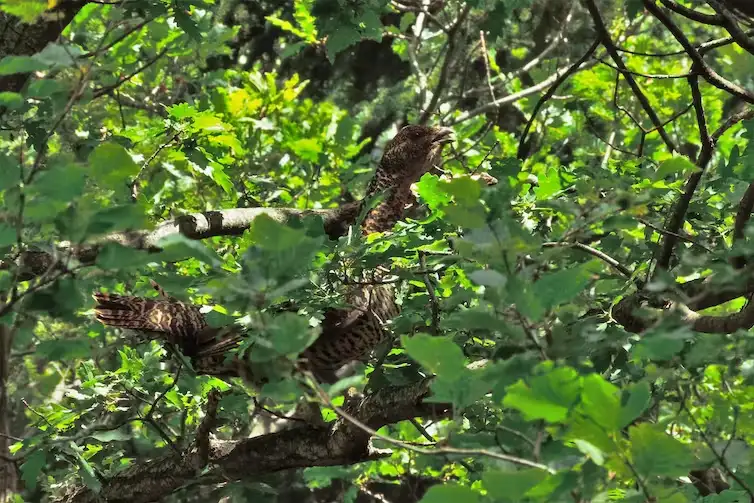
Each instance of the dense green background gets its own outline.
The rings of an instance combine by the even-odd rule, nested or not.
[[[219,479],[202,466],[175,489],[150,494],[166,501],[373,502],[754,502],[753,346],[748,330],[754,323],[746,298],[754,291],[747,224],[754,196],[754,112],[754,45],[746,3],[656,0],[431,0],[294,0],[137,0],[52,3],[24,0],[4,3],[0,49],[0,316],[0,492],[13,501],[43,501],[77,489],[92,499],[128,468],[192,447],[212,389],[224,390],[213,435],[227,442],[268,433],[278,419],[263,409],[287,416],[304,391],[294,380],[256,392],[241,384],[192,374],[185,361],[158,343],[103,327],[93,319],[91,292],[99,289],[152,297],[151,278],[178,299],[214,306],[212,322],[239,321],[253,327],[251,337],[273,342],[257,359],[297,355],[314,336],[323,308],[339,303],[344,286],[363,269],[382,263],[392,269],[404,312],[393,322],[395,339],[330,392],[336,406],[343,403],[343,390],[352,385],[367,396],[390,385],[408,386],[433,373],[432,400],[454,405],[450,418],[401,420],[383,427],[374,446],[393,450],[380,459],[330,467],[324,454],[308,468]],[[385,141],[407,122],[452,126],[457,135],[440,172],[427,175],[416,186],[422,207],[385,235],[363,240],[355,233],[336,242],[326,239],[316,218],[286,224],[258,217],[241,236],[225,232],[200,240],[173,233],[155,254],[131,241],[112,242],[113,232],[148,229],[187,213],[238,208],[328,209],[361,198]],[[726,478],[729,489],[718,494],[698,482],[698,476]],[[41,35],[10,36],[39,26],[54,34],[48,46]],[[677,39],[702,47],[703,65]],[[487,188],[472,174],[494,175],[500,183]],[[346,421],[324,403],[325,421]],[[630,314],[641,301],[649,322]],[[291,300],[299,311],[268,309]],[[104,238],[98,253],[81,251]]]

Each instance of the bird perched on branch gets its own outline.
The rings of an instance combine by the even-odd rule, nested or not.
[[[197,306],[172,299],[162,292],[161,298],[147,298],[100,293],[94,293],[96,318],[105,325],[154,333],[178,347],[190,358],[196,371],[201,374],[243,378],[253,384],[259,384],[248,364],[236,355],[228,357],[227,352],[238,346],[244,336],[242,328],[236,325],[218,328],[210,328]],[[365,356],[386,337],[385,323],[398,315],[392,284],[380,284],[378,270],[369,285],[353,285],[346,293],[347,308],[331,309],[325,312],[321,335],[301,354],[304,366],[317,375],[327,375],[347,363]],[[440,162],[443,145],[452,142],[452,129],[409,125],[400,130],[387,144],[374,175],[368,186],[367,193],[362,205],[378,194],[382,196],[381,201],[367,212],[361,226],[363,235],[388,231],[403,217],[406,206],[415,200],[410,186]]]

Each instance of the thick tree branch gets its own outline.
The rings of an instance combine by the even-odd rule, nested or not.
[[[67,255],[85,265],[90,265],[94,263],[103,245],[109,243],[116,243],[131,248],[159,252],[158,242],[169,235],[180,234],[190,239],[198,240],[218,236],[228,236],[241,235],[259,215],[266,215],[278,221],[283,222],[291,218],[313,215],[319,215],[323,218],[325,231],[332,239],[343,235],[358,216],[360,202],[352,202],[335,209],[317,210],[301,210],[289,208],[240,208],[202,212],[181,216],[173,220],[162,223],[150,231],[135,231],[114,233],[99,240],[97,244],[85,245],[62,244],[60,255]],[[27,280],[49,271],[57,259],[51,254],[41,251],[28,251],[14,262],[0,262],[0,269],[8,269],[12,267],[21,267],[21,280]],[[60,263],[59,267],[66,268],[68,264]]]
[[[664,229],[669,232],[664,235],[659,257],[657,261],[657,269],[668,269],[677,239],[676,235],[684,223],[687,210],[704,172],[712,157],[715,147],[715,143],[708,130],[702,97],[699,87],[698,78],[695,72],[688,79],[692,94],[702,146],[700,154],[696,161],[696,166],[700,169],[689,177],[685,187],[684,193],[678,201]]]
[[[175,491],[195,478],[205,466],[210,469],[202,479],[208,483],[223,480],[250,480],[260,475],[295,468],[319,466],[348,465],[384,456],[385,452],[374,449],[370,443],[371,435],[343,418],[329,423],[329,427],[305,426],[238,441],[226,441],[211,439],[206,466],[195,446],[180,455],[170,450],[163,456],[148,462],[137,464],[123,472],[103,481],[100,493],[96,494],[84,486],[75,487],[56,501],[75,503],[106,501],[112,503],[137,503],[157,500]],[[361,400],[351,413],[361,422],[376,430],[386,425],[420,416],[444,417],[450,409],[447,405],[422,403],[429,390],[429,379],[408,386],[384,388]]]
[[[682,303],[669,303],[668,307],[681,312],[681,322],[694,331],[705,333],[730,334],[739,330],[747,330],[754,327],[754,302],[748,302],[739,312],[727,315],[716,316],[710,315],[702,315],[690,309]],[[636,312],[640,307],[641,301],[640,295],[634,294],[626,297],[617,303],[612,312],[614,319],[623,326],[626,331],[633,333],[642,333],[656,323],[656,318],[644,317]]]
[[[722,24],[736,42],[740,46],[750,53],[754,55],[754,39],[750,38],[739,26],[734,16],[724,7],[722,3],[714,0],[708,0],[708,2],[722,20]]]

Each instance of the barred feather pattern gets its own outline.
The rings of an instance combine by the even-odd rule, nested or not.
[[[249,366],[232,351],[244,337],[239,326],[210,328],[197,306],[168,298],[154,299],[95,292],[95,317],[105,325],[154,333],[181,348],[182,352],[191,359],[197,373],[228,377],[237,376],[258,384],[259,378],[250,374]],[[313,371],[334,370],[351,361],[364,357],[387,336],[386,324],[399,314],[393,284],[379,284],[382,277],[380,271],[372,271],[368,278],[375,284],[354,286],[345,294],[349,308],[328,310],[325,314],[321,336],[301,355],[306,366]],[[362,224],[362,234],[389,231],[403,215],[406,207],[414,201],[410,186],[432,168],[440,159],[442,145],[449,142],[451,131],[445,128],[432,128],[421,126],[407,126],[387,144],[378,168],[368,188],[367,199],[382,192],[384,199],[368,212]]]

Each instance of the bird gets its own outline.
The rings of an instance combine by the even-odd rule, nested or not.
[[[107,326],[152,333],[178,348],[189,358],[196,373],[221,377],[240,377],[256,387],[264,382],[264,377],[254,373],[247,361],[236,353],[229,353],[244,340],[243,328],[235,324],[222,327],[210,327],[201,312],[201,307],[172,298],[153,283],[160,294],[157,299],[100,292],[92,293],[96,304],[94,311],[97,320]],[[332,382],[335,371],[350,362],[366,357],[387,335],[386,323],[400,314],[395,299],[394,285],[378,280],[385,271],[378,269],[371,274],[368,284],[349,285],[345,293],[346,307],[325,310],[320,336],[300,356],[301,366],[319,378]],[[361,223],[361,235],[388,232],[403,217],[406,207],[416,201],[410,186],[441,162],[443,147],[454,141],[453,129],[412,124],[403,127],[386,145],[359,209],[365,211],[378,195],[378,203],[367,211]],[[353,215],[353,207],[346,212]]]

